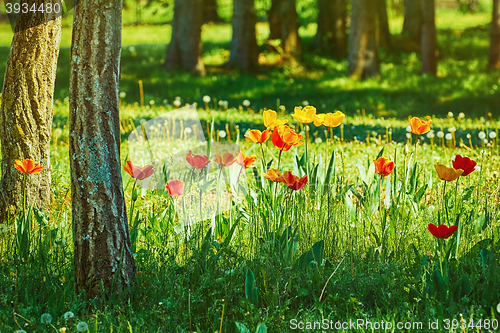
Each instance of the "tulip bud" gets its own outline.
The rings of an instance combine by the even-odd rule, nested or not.
[[[132,201],[135,202],[137,200],[138,196],[137,189],[134,189],[133,193],[132,194]]]

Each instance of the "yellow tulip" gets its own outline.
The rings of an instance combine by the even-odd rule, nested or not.
[[[271,128],[278,126],[278,127],[284,125],[289,120],[285,120],[277,119],[277,112],[272,110],[267,110],[263,112],[263,116],[264,124],[268,129]]]
[[[449,181],[453,181],[457,179],[464,171],[463,169],[457,169],[451,168],[441,164],[434,165],[439,177],[442,180]]]
[[[314,121],[314,125],[319,127],[320,126],[323,124],[325,118],[325,114],[317,114]]]
[[[328,127],[336,127],[343,123],[345,116],[345,114],[340,111],[336,111],[335,113],[328,113],[326,114],[322,123],[324,125]]]
[[[296,120],[302,123],[310,123],[316,120],[316,108],[308,105],[309,106],[305,106],[302,110],[300,107],[295,107],[293,117]]]

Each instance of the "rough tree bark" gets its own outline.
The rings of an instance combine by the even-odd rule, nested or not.
[[[233,31],[231,43],[230,57],[228,63],[225,65],[229,68],[240,68],[245,71],[255,70],[258,65],[258,51],[256,37],[256,31],[255,27],[256,23],[256,17],[254,0],[233,0],[233,10],[232,25]]]
[[[131,249],[121,177],[119,111],[118,102],[120,71],[121,29],[122,0],[112,0],[104,6],[102,0],[87,0],[78,2],[75,8],[71,51],[70,78],[69,150],[70,156],[72,209],[76,287],[80,291],[85,290],[90,298],[104,294],[107,298],[111,292],[120,296],[134,280],[137,271]],[[100,286],[101,280],[106,290],[101,290]]]
[[[347,42],[346,29],[347,5],[346,0],[317,0],[318,9],[317,32],[315,36],[315,43],[316,47],[331,54],[332,56],[343,57],[346,53]]]
[[[378,46],[385,47],[391,47],[391,36],[387,12],[387,5],[386,0],[377,0],[377,36]]]
[[[53,113],[53,98],[54,86],[61,34],[61,17],[56,17],[56,13],[29,12],[18,16],[17,22],[5,73],[0,111],[0,136],[2,160],[0,187],[0,222],[5,222],[13,212],[11,207],[18,207],[22,201],[22,189],[23,175],[13,167],[16,160],[32,159],[43,166],[43,172],[27,177],[27,202],[33,203],[41,209],[47,209],[51,206],[52,197],[50,185],[51,181],[50,144]],[[36,0],[36,8],[47,3],[55,4],[56,0]]]
[[[489,67],[495,69],[500,69],[500,0],[493,0],[493,7],[491,28],[490,35],[489,62],[488,63]]]
[[[218,9],[217,0],[204,0],[203,9],[204,22],[220,22],[221,20],[220,16],[218,14],[217,7]]]
[[[167,70],[186,70],[198,75],[205,75],[205,67],[202,58],[201,30],[203,22],[203,11],[202,13],[203,0],[175,0],[174,5],[174,15],[172,23],[172,37],[167,49],[167,53],[166,60],[164,65]]]
[[[421,73],[429,73],[433,75],[437,75],[437,40],[435,20],[435,5],[434,0],[422,0],[422,20],[421,53],[421,63],[422,61]]]
[[[300,56],[301,50],[300,39],[298,33],[299,22],[298,21],[298,16],[296,8],[296,0],[273,0],[271,8],[268,12],[269,23],[270,27],[270,35],[269,39],[281,39],[281,47],[284,53],[284,57],[286,61],[295,61]]]
[[[379,69],[378,52],[376,40],[376,3],[372,0],[352,0],[352,4],[351,25],[349,39],[348,72],[348,76],[358,79],[363,79],[367,77],[376,76],[380,74]]]
[[[422,26],[423,22],[422,13],[422,0],[404,0],[404,20],[403,25],[402,34],[408,37],[412,41],[416,44],[419,45],[421,41]]]

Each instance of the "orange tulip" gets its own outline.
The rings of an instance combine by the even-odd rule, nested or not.
[[[262,132],[259,130],[251,130],[249,131],[249,135],[246,135],[244,136],[251,140],[255,143],[263,143],[267,141],[270,137],[271,135],[270,131],[266,129],[266,130]]]
[[[457,179],[464,171],[463,169],[457,169],[451,168],[441,164],[434,165],[439,177],[442,180],[449,181],[453,181]]]
[[[273,144],[278,150],[288,151],[292,146],[299,146],[304,142],[299,142],[302,138],[302,134],[298,134],[288,126],[284,125],[279,127],[275,127],[273,133],[271,137]]]
[[[166,184],[166,188],[169,194],[173,197],[178,197],[182,195],[184,190],[185,184],[185,183],[179,180],[172,180]]]
[[[229,152],[224,152],[222,156],[220,156],[217,152],[214,158],[214,161],[220,165],[226,167],[228,167],[235,163],[236,161],[237,156],[236,156]]]
[[[301,189],[306,185],[307,181],[307,175],[305,175],[301,178],[292,174],[290,171],[286,171],[283,175],[282,177],[284,182],[287,186],[289,188],[296,191]]]
[[[395,166],[394,162],[384,157],[381,157],[376,160],[374,160],[375,168],[376,173],[380,175],[381,177],[385,177],[392,173],[393,170]]]
[[[246,169],[250,168],[257,158],[257,156],[256,155],[246,156],[245,155],[243,152],[240,152],[237,157],[236,161],[236,165],[237,164],[245,168]]]
[[[430,125],[432,121],[430,120],[427,122],[423,121],[416,117],[414,117],[410,119],[409,120],[412,133],[419,135],[424,134],[430,131]]]
[[[264,177],[268,180],[275,182],[282,182],[284,181],[282,173],[279,170],[275,169],[269,169],[267,175],[266,173],[262,173]]]
[[[151,176],[154,172],[153,166],[151,165],[147,165],[143,167],[139,167],[133,166],[132,162],[130,161],[126,161],[126,165],[123,165],[124,170],[133,178],[136,179],[143,180]]]
[[[44,168],[37,163],[30,159],[25,159],[25,160],[21,162],[21,161],[16,159],[14,167],[21,172],[27,174],[35,174],[41,172]]]

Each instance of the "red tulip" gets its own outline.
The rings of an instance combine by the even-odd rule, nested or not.
[[[182,195],[184,190],[185,184],[185,183],[179,180],[172,180],[166,184],[166,188],[169,194],[173,197],[177,197]]]
[[[220,165],[226,167],[228,167],[235,163],[236,161],[237,156],[236,156],[229,152],[225,152],[221,157],[217,152],[214,158],[214,161]]]
[[[130,161],[126,161],[126,165],[123,165],[124,170],[133,178],[136,179],[143,180],[151,176],[154,172],[153,166],[151,165],[147,165],[143,167],[139,167],[133,166],[132,162]]]
[[[460,155],[456,155],[454,160],[453,163],[453,168],[456,169],[461,169],[465,171],[462,174],[462,176],[466,176],[468,175],[475,170],[476,162],[467,157],[463,157]]]
[[[283,182],[291,189],[296,191],[301,189],[306,185],[307,181],[307,175],[305,175],[301,178],[292,174],[292,172],[288,171],[287,171],[283,174],[282,179],[283,177]]]
[[[37,163],[30,159],[25,159],[25,160],[21,162],[21,161],[16,159],[14,167],[18,170],[23,173],[30,174],[35,174],[41,172],[44,168]]]
[[[376,160],[374,160],[375,168],[375,172],[381,176],[381,177],[385,177],[392,173],[393,170],[395,166],[394,162],[393,162],[388,159],[384,157],[381,157]]]
[[[193,167],[197,169],[201,169],[210,163],[209,157],[205,155],[193,155],[191,150],[189,150],[189,151],[186,155],[186,159],[189,164]]]
[[[438,226],[438,227],[433,224],[428,224],[428,229],[431,233],[431,234],[437,238],[448,238],[453,235],[453,234],[458,228],[458,226],[454,225],[450,227],[445,226],[447,225],[442,224]]]

